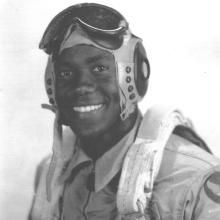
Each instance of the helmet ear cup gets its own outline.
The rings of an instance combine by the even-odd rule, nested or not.
[[[135,48],[134,55],[134,75],[135,83],[139,96],[143,97],[146,93],[148,86],[148,80],[150,76],[150,67],[149,62],[147,58],[145,50],[141,42],[138,42]]]
[[[49,103],[56,109],[57,109],[57,105],[56,94],[56,79],[54,67],[53,60],[54,59],[51,54],[48,59],[48,60],[45,73],[45,86],[47,94],[49,99]],[[59,113],[58,121],[60,124],[67,125],[68,125],[68,121],[65,117],[60,111]]]

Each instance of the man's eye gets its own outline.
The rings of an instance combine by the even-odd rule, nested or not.
[[[110,68],[108,66],[98,65],[99,66],[95,66],[93,69],[93,72],[102,72],[107,70]]]
[[[73,76],[73,72],[69,71],[61,71],[59,74],[60,78],[65,79],[71,78]]]

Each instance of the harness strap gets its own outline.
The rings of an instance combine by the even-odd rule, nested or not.
[[[176,125],[182,125],[187,127],[191,127],[190,121],[185,118],[178,109],[156,105],[149,109],[144,116],[143,120],[139,129],[135,143],[131,146],[126,155],[123,164],[122,171],[117,194],[117,207],[123,219],[134,219],[133,217],[136,213],[136,219],[149,219],[145,213],[148,208],[151,198],[153,189],[153,185],[159,171],[165,146]],[[132,218],[128,217],[132,215]]]

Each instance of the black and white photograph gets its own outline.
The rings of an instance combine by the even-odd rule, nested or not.
[[[18,1],[0,0],[0,133],[0,219],[7,220],[220,220],[220,214],[220,72],[220,2],[216,0],[175,0],[140,0],[134,1],[112,0],[79,1],[69,0],[22,0]]]

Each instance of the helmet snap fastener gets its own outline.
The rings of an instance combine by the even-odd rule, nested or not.
[[[128,88],[128,92],[134,91],[132,90],[134,89],[132,85],[129,85]]]
[[[129,76],[126,77],[126,82],[129,83],[131,82],[131,77]]]
[[[53,104],[55,103],[53,98],[50,98],[49,101],[52,105]]]
[[[129,73],[131,72],[131,67],[129,66],[126,67],[126,72]]]
[[[133,92],[129,97],[130,100],[133,100],[135,98],[135,94]]]
[[[47,88],[47,92],[50,96],[52,93],[52,89],[50,87],[48,90]]]
[[[52,79],[50,78],[47,79],[47,84],[50,85],[52,85]]]

